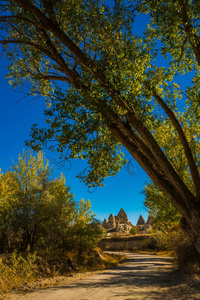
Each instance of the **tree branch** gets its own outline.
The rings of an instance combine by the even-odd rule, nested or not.
[[[199,201],[200,199],[200,177],[194,158],[190,147],[186,137],[182,128],[178,120],[173,112],[166,104],[158,94],[154,91],[153,94],[156,100],[163,109],[171,121],[175,128],[178,134],[179,138],[180,141],[183,147],[188,163],[192,177],[194,184],[196,195],[197,201]]]
[[[88,70],[92,76],[93,75],[102,85],[105,85],[105,76],[101,73],[97,71],[93,61],[89,59],[86,55],[63,31],[59,26],[56,21],[51,20],[42,12],[34,5],[28,0],[14,0],[14,2],[24,9],[28,10],[34,14],[39,20],[43,25],[43,29],[45,29],[51,31],[59,40],[62,44],[66,46],[69,51],[74,54],[84,68]]]

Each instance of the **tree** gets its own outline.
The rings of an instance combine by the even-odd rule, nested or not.
[[[145,200],[144,205],[148,208],[149,214],[153,218],[154,222],[154,227],[158,228],[164,231],[168,231],[171,228],[176,224],[180,222],[181,216],[179,212],[169,199],[151,182],[149,184],[145,186],[143,192],[145,196]]]
[[[82,199],[78,205],[75,201],[73,195],[70,191],[70,187],[65,186],[65,178],[61,175],[59,179],[49,179],[53,169],[49,167],[47,159],[45,160],[42,153],[38,153],[36,157],[29,153],[23,152],[18,159],[18,164],[13,165],[10,171],[1,174],[0,181],[0,211],[1,251],[9,250],[16,248],[20,250],[25,250],[29,247],[32,252],[35,247],[50,248],[66,248],[69,243],[81,244],[79,235],[82,233],[77,231],[76,238],[72,237],[70,241],[68,236],[72,229],[78,226],[81,229],[92,225],[96,217],[92,213],[89,199],[86,203]],[[89,239],[93,239],[95,245],[102,234],[102,229],[97,229],[85,235]],[[92,248],[91,244],[88,248]]]
[[[198,106],[199,102],[199,77],[198,73],[200,62],[199,13],[200,9],[198,1],[188,0],[159,1],[155,0],[139,0],[130,5],[121,0],[115,0],[113,5],[108,5],[97,0],[74,1],[62,0],[57,1],[45,0],[8,0],[1,3],[2,44],[11,62],[9,69],[10,82],[16,87],[30,82],[32,96],[38,93],[47,97],[50,109],[45,112],[48,125],[47,129],[39,129],[34,125],[32,132],[32,138],[28,143],[35,149],[39,149],[50,140],[50,148],[55,146],[65,159],[78,157],[87,159],[90,166],[80,177],[89,185],[101,184],[102,179],[110,175],[115,175],[125,162],[121,150],[122,144],[159,188],[173,203],[182,215],[182,228],[189,233],[200,253],[200,179],[198,167],[198,157],[192,151],[191,146],[184,133],[184,127],[178,118],[176,102],[182,101],[185,108],[184,116],[188,124],[197,123],[199,116]],[[155,132],[164,119],[172,123],[183,149],[187,162],[187,168],[193,183],[192,190],[188,187],[166,155],[165,151],[156,140]],[[143,11],[151,16],[151,23],[143,37],[133,35],[134,17]],[[193,84],[183,91],[176,83],[176,76],[193,70]],[[163,56],[163,67],[158,60],[158,54]],[[163,113],[157,114],[157,108],[162,109]],[[197,143],[200,137],[196,137]]]
[[[7,239],[13,242],[7,243],[7,247],[11,248],[18,245],[19,248],[27,249],[28,245],[32,251],[37,241],[42,235],[43,227],[43,223],[48,220],[52,213],[50,204],[52,196],[50,192],[50,187],[52,183],[49,178],[52,172],[44,158],[42,153],[38,153],[36,157],[29,153],[28,154],[24,152],[18,157],[18,164],[12,165],[11,170],[1,175],[1,196],[0,194],[1,202],[0,210],[1,220],[1,231]],[[17,237],[13,240],[12,235],[13,236]]]
[[[171,202],[154,183],[150,181],[144,188],[143,193],[145,196],[145,201],[144,203],[148,210],[150,215],[153,216],[154,221],[154,225],[167,231],[170,227],[174,226],[174,223],[178,223],[181,219],[181,215],[174,205]],[[190,174],[188,173],[186,156],[185,158],[183,147],[182,148],[176,132],[171,124],[167,122],[162,122],[161,126],[157,130],[155,134],[161,148],[165,149],[165,152],[169,160],[173,165],[178,172],[180,177],[186,183],[187,187],[191,190],[193,189],[193,185]],[[195,136],[199,136],[199,126],[194,126],[186,121],[185,120],[184,116],[180,115],[180,120],[184,127],[185,133],[190,144],[192,150],[197,156],[200,151],[199,143],[195,143],[193,140]]]
[[[93,248],[95,247],[102,237],[105,232],[101,225],[100,221],[96,220],[94,215],[91,210],[91,204],[89,200],[84,202],[83,198],[76,207],[74,218],[73,226],[69,227],[66,234],[64,241],[65,247],[71,250],[76,251],[78,255],[78,259],[81,259],[83,253],[87,253]]]

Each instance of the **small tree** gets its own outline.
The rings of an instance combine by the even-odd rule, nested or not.
[[[99,221],[95,219],[95,215],[92,213],[91,208],[91,204],[89,200],[85,202],[82,199],[77,206],[76,208],[76,212],[74,221],[73,226],[72,226],[68,229],[67,234],[65,238],[65,242],[67,247],[73,249],[77,251],[79,257],[83,254],[81,253],[87,252],[96,245],[98,241],[102,238],[104,230],[103,229],[100,222]]]
[[[98,239],[97,237],[101,236],[101,230],[97,227],[93,227],[94,216],[91,210],[90,202],[82,200],[79,205],[74,201],[74,197],[69,188],[65,184],[65,180],[62,174],[59,179],[51,180],[50,177],[52,170],[41,152],[35,157],[30,152],[21,154],[18,159],[18,164],[13,165],[10,171],[0,174],[0,215],[1,245],[1,250],[9,250],[15,248],[26,250],[30,247],[31,252],[37,244],[37,246],[58,248],[59,247],[66,248],[67,241],[73,245],[80,248],[83,243],[83,239],[87,240],[88,245],[93,246]],[[69,232],[76,232],[69,241]],[[84,231],[84,236],[81,235]]]

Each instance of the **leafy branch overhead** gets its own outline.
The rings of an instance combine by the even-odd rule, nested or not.
[[[41,0],[8,0],[1,3],[1,43],[10,60],[8,78],[15,88],[30,85],[30,95],[39,94],[46,97],[49,107],[45,112],[47,124],[47,128],[39,129],[34,125],[29,143],[33,149],[38,150],[44,145],[58,150],[63,160],[77,157],[87,159],[90,169],[78,176],[90,186],[101,185],[104,177],[116,174],[125,163],[121,148],[122,144],[130,154],[141,166],[162,192],[172,201],[183,217],[183,227],[190,232],[200,252],[200,207],[199,203],[200,197],[199,156],[194,150],[193,144],[199,142],[199,136],[188,139],[185,128],[199,127],[199,79],[200,51],[199,18],[200,6],[197,1],[190,0],[156,1],[148,0],[128,1],[116,0],[112,3],[95,0],[80,1],[66,0],[53,1]],[[157,134],[161,126],[166,127],[168,123],[172,125],[186,161],[185,167],[189,175],[191,184],[189,186],[165,148],[161,144]],[[143,35],[135,35],[134,19],[142,18],[144,13],[149,15],[151,21]],[[188,88],[182,88],[178,83],[184,74],[190,72],[194,80]],[[185,109],[178,111],[179,106]],[[181,122],[182,117],[186,123]]]

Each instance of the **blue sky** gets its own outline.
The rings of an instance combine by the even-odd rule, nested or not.
[[[148,181],[148,177],[135,161],[133,160],[134,174],[130,175],[125,166],[115,177],[111,177],[105,180],[105,187],[99,188],[92,193],[88,191],[88,188],[75,177],[78,171],[84,170],[84,164],[80,161],[73,161],[70,170],[60,169],[54,163],[54,176],[58,177],[61,171],[66,178],[66,183],[71,189],[75,196],[75,200],[78,201],[83,198],[86,200],[90,199],[93,211],[97,216],[98,219],[102,220],[110,215],[110,213],[117,214],[122,207],[126,212],[130,221],[135,225],[141,213],[146,220],[149,215],[144,206],[144,197],[141,193],[143,189],[144,184]],[[21,99],[23,95],[13,90],[12,86],[8,85],[8,80],[3,77],[6,75],[6,66],[7,62],[6,57],[0,56],[0,88],[1,92],[0,97],[0,135],[1,139],[0,156],[0,168],[4,171],[8,169],[12,161],[17,162],[18,155],[24,150],[28,150],[24,143],[29,137],[30,129],[33,124],[37,123],[39,127],[45,125],[43,114],[45,106],[44,99],[35,100],[25,99]],[[148,16],[137,19],[134,27],[134,31],[138,31],[138,33],[142,33],[146,26],[149,20]],[[46,158],[50,160],[57,159],[55,154],[44,150]]]

